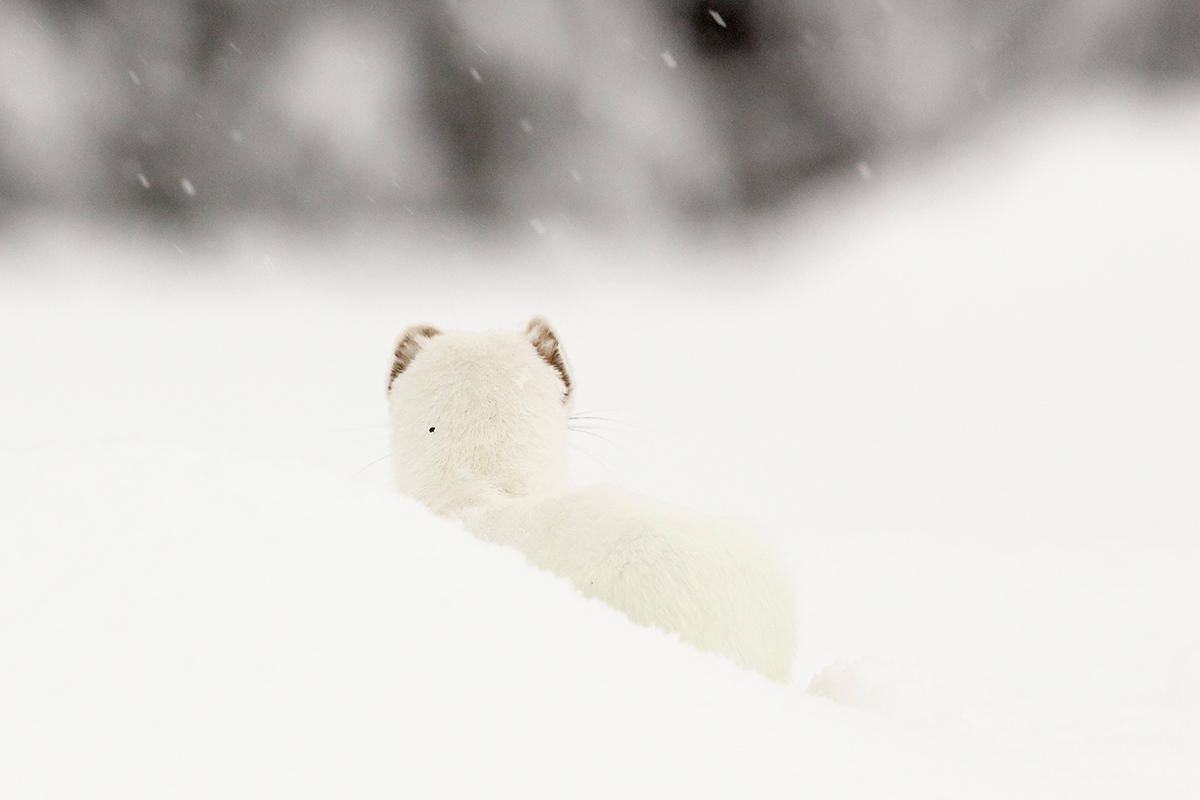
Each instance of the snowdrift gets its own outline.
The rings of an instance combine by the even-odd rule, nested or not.
[[[1027,124],[920,170],[876,164],[870,192],[840,187],[779,219],[708,242],[589,243],[527,231],[516,244],[331,236],[313,241],[250,228],[218,244],[35,219],[6,229],[0,244],[0,793],[6,797],[318,796],[393,797],[1190,797],[1200,789],[1200,552],[1199,303],[1200,116],[1193,101],[1143,108],[1107,100],[1051,123]],[[611,482],[704,512],[755,518],[775,537],[801,590],[801,642],[792,685],[781,687],[628,620],[389,489],[383,392],[394,335],[415,321],[469,329],[511,327],[537,311],[555,322],[576,372],[580,422],[577,482]]]

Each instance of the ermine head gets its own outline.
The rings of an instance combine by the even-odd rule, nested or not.
[[[452,515],[471,506],[500,497],[519,497],[560,487],[565,482],[567,426],[573,385],[556,335],[545,319],[535,316],[524,331],[444,332],[428,325],[409,327],[398,339],[388,387],[394,471],[399,490],[427,504],[437,514]]]

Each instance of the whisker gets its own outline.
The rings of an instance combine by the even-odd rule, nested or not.
[[[586,425],[572,424],[568,426],[568,430],[572,431],[589,432],[598,432],[618,434],[622,432],[608,427],[600,426]]]
[[[571,447],[586,456],[602,468],[612,479],[615,485],[620,485],[620,482],[612,471],[595,455],[586,449],[576,444],[571,443]]]
[[[616,447],[616,445],[608,438],[595,430],[582,427],[569,427],[569,430],[582,433],[593,436],[600,439],[610,445]]]
[[[392,453],[389,453],[369,463],[359,470],[353,474],[357,476],[370,467],[375,465],[391,457]]]
[[[568,430],[592,431],[596,430],[615,434],[626,435],[630,433],[630,428],[616,425],[601,424],[590,421],[571,420],[568,424]],[[641,434],[641,431],[636,432]]]
[[[607,437],[595,431],[584,428],[568,428],[572,431],[587,434],[603,441],[609,446],[616,450],[628,459],[630,456],[627,450]]]
[[[609,417],[598,414],[584,413],[586,414],[573,414],[569,417],[571,421],[584,421],[610,424],[614,426],[619,426],[641,430],[646,430],[644,427],[631,422],[613,417]]]

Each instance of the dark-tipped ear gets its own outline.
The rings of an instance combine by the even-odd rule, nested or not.
[[[535,316],[529,322],[526,329],[526,334],[541,358],[557,371],[564,385],[563,403],[570,399],[573,389],[573,385],[564,352],[553,329],[545,318],[540,316]]]
[[[430,325],[414,325],[406,329],[398,338],[394,353],[394,358],[388,383],[389,392],[395,380],[409,365],[421,349],[423,345],[423,340],[430,339],[441,334],[442,330]]]

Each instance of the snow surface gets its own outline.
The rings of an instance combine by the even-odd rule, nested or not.
[[[8,227],[0,244],[0,797],[74,797],[1196,797],[1200,786],[1200,103],[1098,99],[1079,110],[1015,118],[931,164],[876,164],[771,220],[696,241],[606,242],[572,234],[558,221],[503,243],[461,232],[286,236],[265,224],[206,239],[36,218]],[[610,482],[706,512],[755,518],[775,537],[800,588],[802,625],[793,685],[783,687],[641,627],[390,490],[383,392],[395,334],[416,321],[452,328],[515,327],[539,312],[556,324],[575,371],[578,420],[577,482]]]

